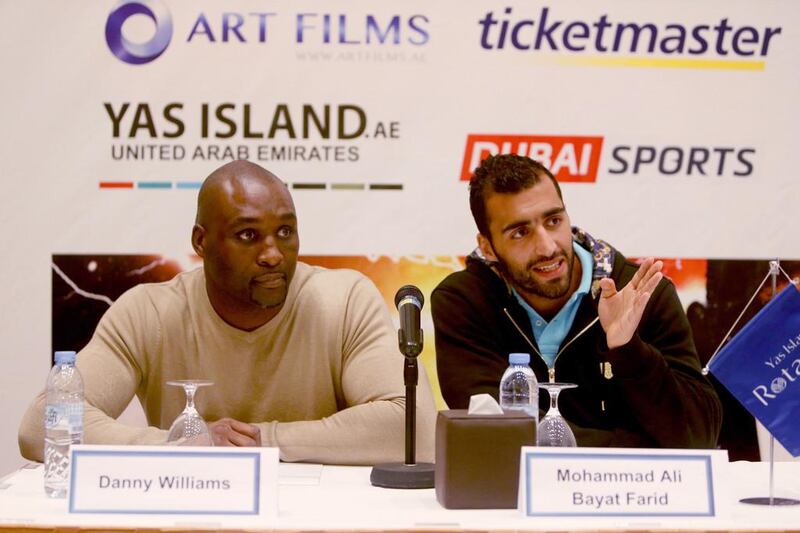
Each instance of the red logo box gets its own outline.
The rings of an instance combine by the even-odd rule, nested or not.
[[[551,171],[559,182],[579,182],[590,183],[596,181],[603,141],[603,137],[591,136],[564,136],[477,134],[468,134],[461,172],[460,180],[468,182],[474,169],[489,155],[506,154],[515,154],[527,156],[541,163]]]

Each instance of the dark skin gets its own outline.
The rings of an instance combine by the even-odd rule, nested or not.
[[[252,331],[266,324],[279,313],[283,306],[296,266],[299,244],[296,213],[288,189],[276,176],[255,164],[245,161],[233,161],[214,171],[205,181],[199,192],[196,222],[192,231],[192,245],[197,254],[203,259],[207,291],[212,307],[225,322],[238,329]],[[208,424],[215,446],[261,446],[260,430],[257,426],[233,419],[224,418]]]

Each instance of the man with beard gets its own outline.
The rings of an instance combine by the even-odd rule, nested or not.
[[[215,383],[197,395],[197,409],[209,423],[214,446],[279,446],[281,460],[345,464],[369,464],[400,460],[404,454],[405,393],[402,375],[403,357],[397,349],[397,336],[382,298],[371,281],[355,271],[316,268],[297,261],[299,246],[298,221],[290,193],[281,180],[263,168],[245,161],[234,161],[214,171],[199,190],[196,222],[192,231],[192,246],[203,261],[203,268],[180,274],[170,282],[140,285],[123,294],[103,316],[89,344],[78,354],[77,363],[85,384],[84,442],[98,444],[164,444],[169,426],[185,406],[184,390],[166,385],[168,380],[209,379]],[[43,443],[44,396],[41,392],[22,420],[19,435],[21,453],[28,458],[42,461]],[[422,368],[417,406],[418,457],[432,461],[435,406]],[[136,393],[148,419],[149,427],[130,427],[115,421]]]
[[[471,395],[488,392],[497,398],[500,378],[508,365],[508,353],[532,352],[531,365],[539,381],[576,383],[578,387],[559,396],[559,409],[574,431],[579,446],[674,447],[715,447],[721,421],[719,402],[709,382],[703,377],[687,320],[672,283],[661,275],[662,263],[649,258],[638,266],[607,244],[571,226],[557,181],[545,167],[530,159],[512,154],[485,158],[470,180],[470,207],[478,229],[478,249],[467,258],[466,270],[449,275],[431,294],[439,380],[443,396],[451,408],[466,408]],[[548,395],[540,394],[540,410],[547,410]]]

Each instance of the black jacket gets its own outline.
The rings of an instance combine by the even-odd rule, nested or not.
[[[578,388],[565,391],[559,398],[559,410],[573,428],[579,446],[710,448],[715,446],[721,423],[720,403],[711,385],[702,375],[688,322],[673,284],[665,278],[659,284],[649,300],[636,333],[628,344],[611,350],[607,347],[605,334],[598,319],[596,291],[583,297],[570,331],[564,341],[554,364],[556,381],[576,383]],[[531,352],[531,366],[540,382],[547,380],[547,366],[531,347],[535,340],[528,316],[501,277],[488,264],[470,255],[465,270],[450,275],[437,286],[432,295],[438,377],[443,395],[450,408],[466,408],[471,394],[488,393],[497,398],[500,378],[508,365],[508,353]],[[619,290],[629,282],[638,267],[604,243],[606,251],[605,264]],[[543,392],[539,396],[542,413],[548,408],[548,395]],[[595,248],[595,266],[600,256]]]

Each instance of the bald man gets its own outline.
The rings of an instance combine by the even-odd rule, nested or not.
[[[198,394],[195,404],[209,424],[215,446],[279,446],[281,460],[344,464],[371,464],[403,459],[404,406],[403,359],[396,346],[396,333],[380,294],[369,280],[355,271],[322,269],[298,262],[299,238],[296,212],[289,190],[276,176],[255,164],[238,160],[213,171],[199,191],[196,222],[192,231],[192,247],[203,260],[203,268],[181,274],[169,282],[139,285],[122,295],[102,318],[89,344],[79,353],[77,363],[85,382],[84,442],[100,444],[164,444],[168,429],[185,405],[184,391],[165,385],[169,379],[210,379],[215,383]],[[417,420],[418,454],[421,460],[432,461],[435,408],[425,374],[421,368]],[[40,392],[20,423],[19,442],[23,456],[42,461],[44,396]],[[142,403],[149,427],[130,427],[115,421],[136,394]]]

